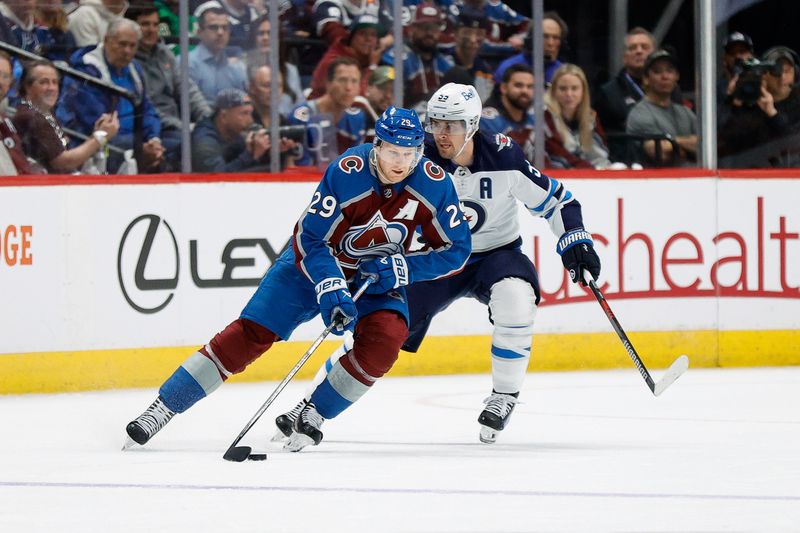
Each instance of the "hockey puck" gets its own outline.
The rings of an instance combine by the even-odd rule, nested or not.
[[[263,461],[267,459],[267,454],[249,454],[247,457],[248,460],[255,461]]]

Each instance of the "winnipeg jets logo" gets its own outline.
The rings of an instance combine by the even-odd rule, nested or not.
[[[498,152],[507,147],[511,146],[512,142],[510,138],[503,134],[497,133],[495,139],[496,143],[498,146]]]
[[[380,212],[377,212],[367,224],[359,226],[353,226],[346,232],[339,245],[339,252],[345,256],[339,258],[341,262],[357,264],[360,259],[371,257],[386,256],[404,252],[403,245],[409,232],[403,224],[385,220]]]
[[[487,217],[485,208],[480,203],[470,200],[463,200],[461,203],[461,208],[467,220],[471,234],[477,233],[485,223]]]

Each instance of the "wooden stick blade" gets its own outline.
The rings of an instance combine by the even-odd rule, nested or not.
[[[667,370],[659,382],[656,383],[653,392],[655,396],[658,396],[680,377],[689,368],[689,360],[686,355],[682,355],[677,358]]]

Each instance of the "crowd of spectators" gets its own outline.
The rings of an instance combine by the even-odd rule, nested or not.
[[[448,80],[474,85],[484,105],[481,129],[510,136],[533,160],[536,119],[542,119],[547,167],[609,169],[696,165],[698,124],[692,101],[681,93],[678,56],[643,27],[632,28],[625,37],[621,70],[605,83],[592,84],[585,70],[564,57],[570,29],[558,12],[545,12],[542,24],[544,65],[545,108],[535,113],[531,22],[500,0],[404,0],[402,10],[404,42],[394,43],[392,3],[376,0],[284,0],[279,3],[279,28],[272,28],[264,0],[189,0],[191,47],[181,51],[178,45],[178,0],[0,0],[0,39],[42,57],[29,63],[0,52],[0,169],[4,174],[93,172],[136,173],[179,171],[182,139],[180,54],[186,53],[193,170],[205,172],[265,171],[270,164],[271,79],[277,74],[280,166],[323,165],[348,147],[373,139],[375,119],[394,101],[395,54],[402,53],[404,105],[423,113],[427,99]],[[792,49],[779,45],[758,56],[751,37],[735,31],[724,40],[716,95],[720,166],[779,165],[792,161],[792,140],[800,131],[800,59]],[[57,65],[65,65],[128,91],[128,98],[76,77],[60,76]],[[279,32],[279,70],[273,73],[269,66],[270,31]]]

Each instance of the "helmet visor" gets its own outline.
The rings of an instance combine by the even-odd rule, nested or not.
[[[466,121],[462,120],[458,120],[452,121],[429,118],[426,124],[426,132],[436,135],[444,134],[453,135],[465,135],[467,131]]]
[[[412,168],[418,161],[422,152],[422,146],[416,147],[407,147],[399,146],[384,142],[374,148],[379,159],[386,167],[399,167]]]

